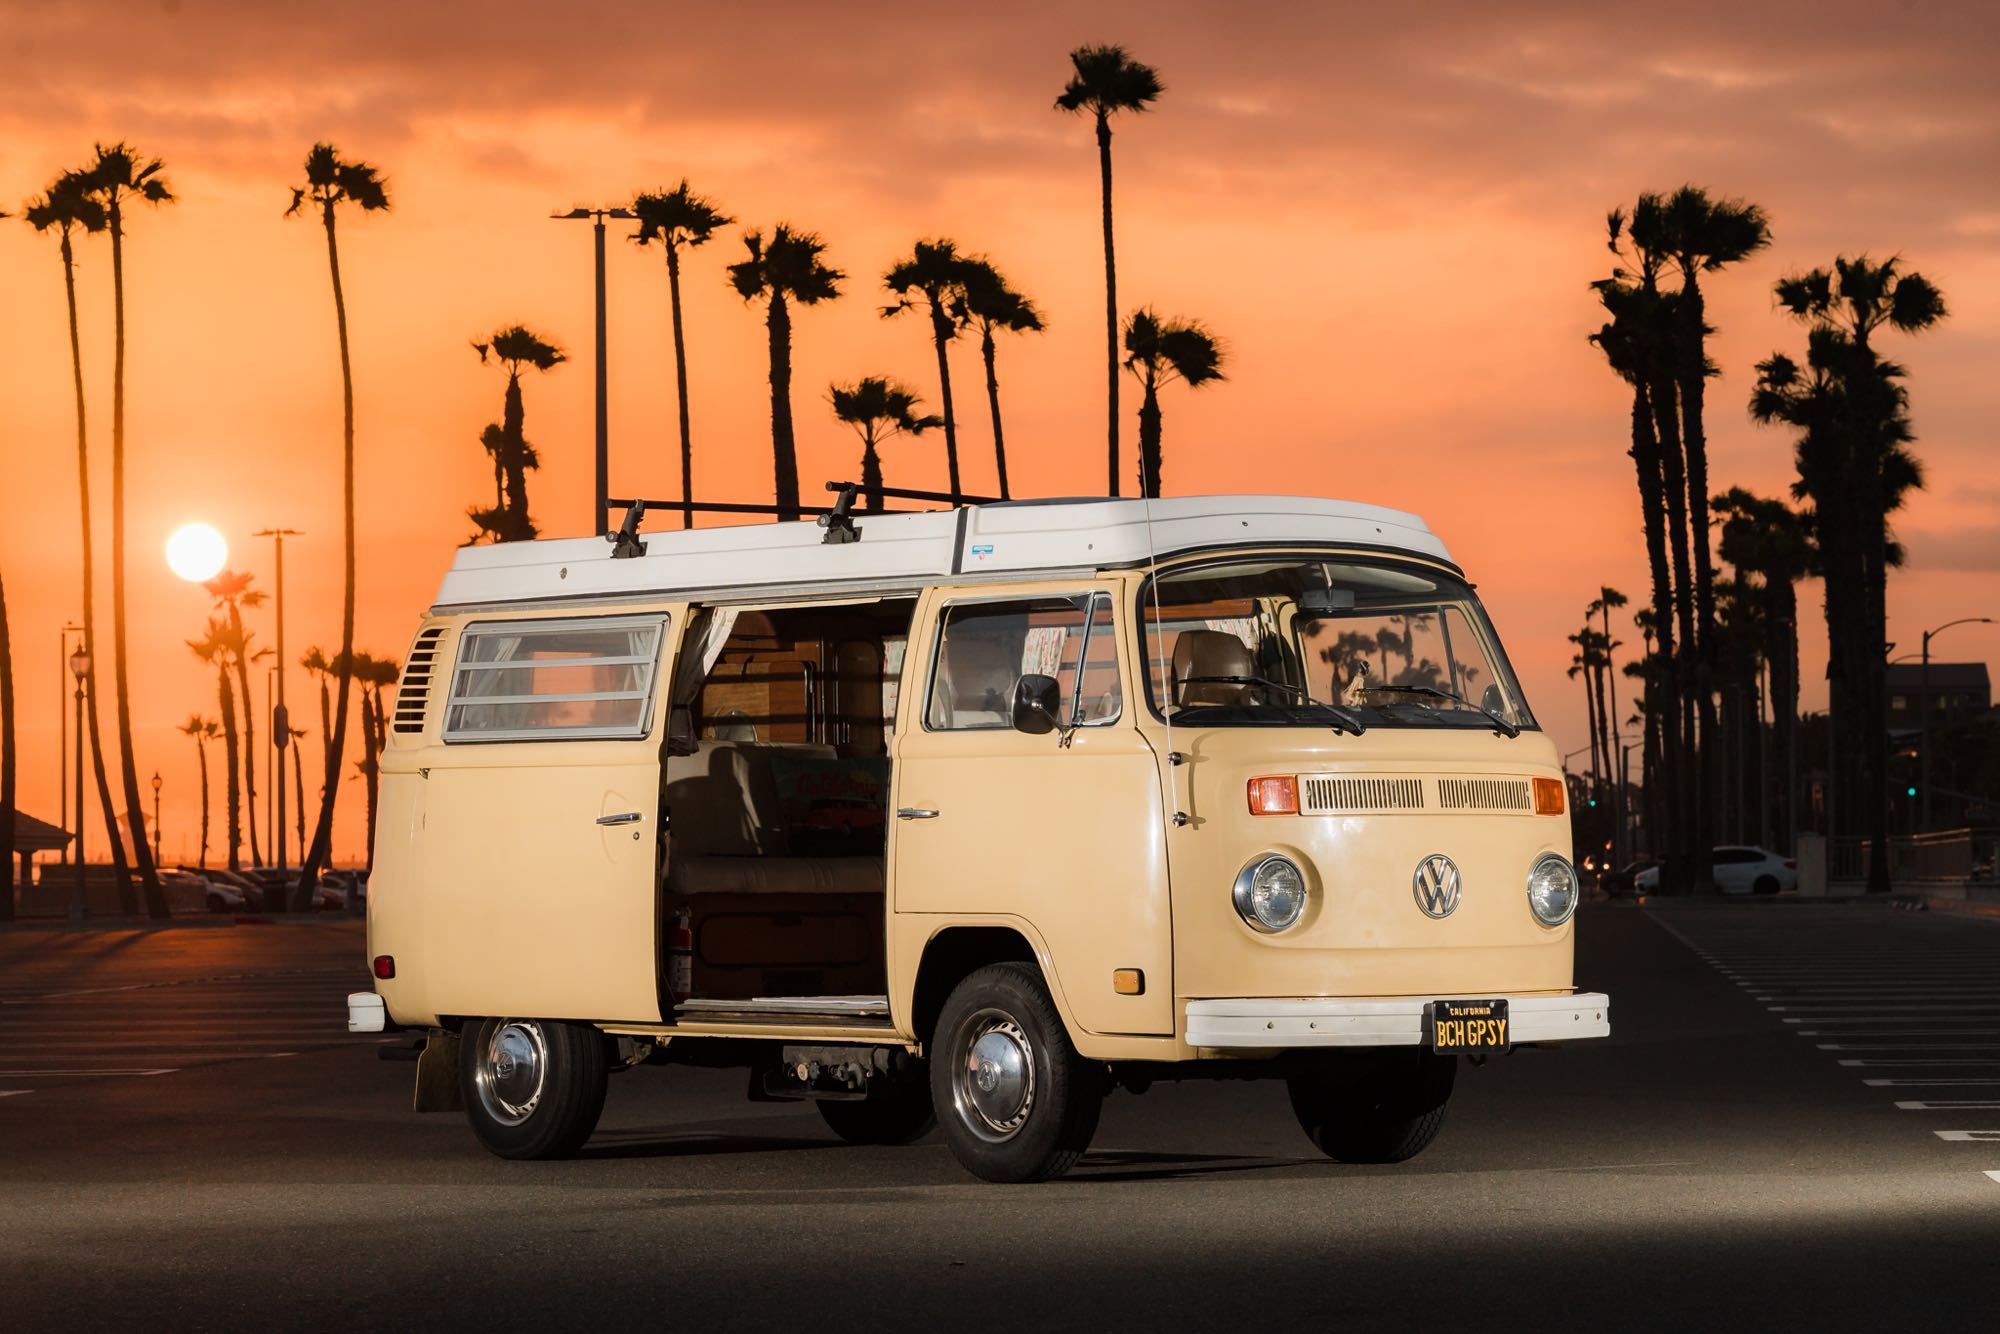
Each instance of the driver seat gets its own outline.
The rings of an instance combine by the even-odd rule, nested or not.
[[[1223,631],[1202,629],[1183,631],[1176,640],[1171,663],[1177,698],[1183,707],[1252,705],[1262,701],[1254,685],[1197,681],[1181,686],[1192,678],[1229,676],[1246,677],[1258,675],[1251,652],[1236,635]]]

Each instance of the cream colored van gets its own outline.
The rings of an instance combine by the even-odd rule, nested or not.
[[[367,926],[376,990],[349,998],[353,1031],[428,1030],[417,1078],[417,1110],[464,1109],[480,1142],[503,1157],[553,1157],[579,1149],[599,1119],[609,1074],[650,1063],[748,1067],[751,1098],[811,1100],[837,1136],[865,1144],[909,1143],[938,1125],[968,1171],[999,1182],[1060,1175],[1087,1150],[1106,1094],[1181,1078],[1282,1078],[1303,1129],[1321,1151],[1346,1162],[1402,1161],[1437,1135],[1459,1060],[1608,1034],[1608,998],[1573,988],[1573,913],[1579,896],[1558,750],[1536,725],[1488,617],[1444,547],[1415,516],[1364,505],[1278,496],[988,504],[940,512],[646,534],[636,541],[563,540],[461,549],[409,652],[390,720]]]

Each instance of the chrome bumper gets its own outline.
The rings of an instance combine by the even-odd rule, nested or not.
[[[1279,999],[1211,999],[1186,1002],[1186,1041],[1193,1047],[1228,1050],[1257,1050],[1350,1046],[1418,1046],[1423,1042],[1422,1016],[1433,1000],[1446,997],[1404,997],[1375,999],[1317,998]],[[1599,992],[1565,995],[1512,996],[1507,998],[1511,1045],[1577,1040],[1609,1036],[1608,996]],[[1495,999],[1490,994],[1466,999]]]
[[[348,1032],[353,1033],[379,1033],[385,1031],[387,1020],[385,1005],[381,996],[372,992],[349,993],[347,1000],[348,1008]]]

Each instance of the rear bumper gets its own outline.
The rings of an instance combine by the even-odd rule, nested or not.
[[[353,1033],[383,1033],[387,1027],[386,1009],[382,997],[372,992],[349,993],[347,998],[348,1010],[348,1032]]]
[[[1193,1047],[1226,1050],[1276,1050],[1296,1048],[1367,1046],[1416,1046],[1422,1043],[1422,1015],[1436,997],[1401,997],[1393,998],[1263,998],[1190,1000],[1186,1005],[1186,1042]],[[1601,992],[1507,997],[1511,1028],[1510,1045],[1568,1041],[1609,1036],[1608,996]]]

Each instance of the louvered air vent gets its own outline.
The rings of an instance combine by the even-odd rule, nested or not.
[[[1440,808],[1447,810],[1501,811],[1527,813],[1532,810],[1529,784],[1525,780],[1499,779],[1439,778],[1438,783]]]
[[[1301,814],[1346,814],[1421,810],[1425,806],[1422,780],[1414,778],[1331,777],[1303,775],[1299,778]]]
[[[437,626],[421,630],[409,653],[397,693],[391,730],[397,733],[417,734],[423,730],[427,702],[434,674],[443,627]]]

